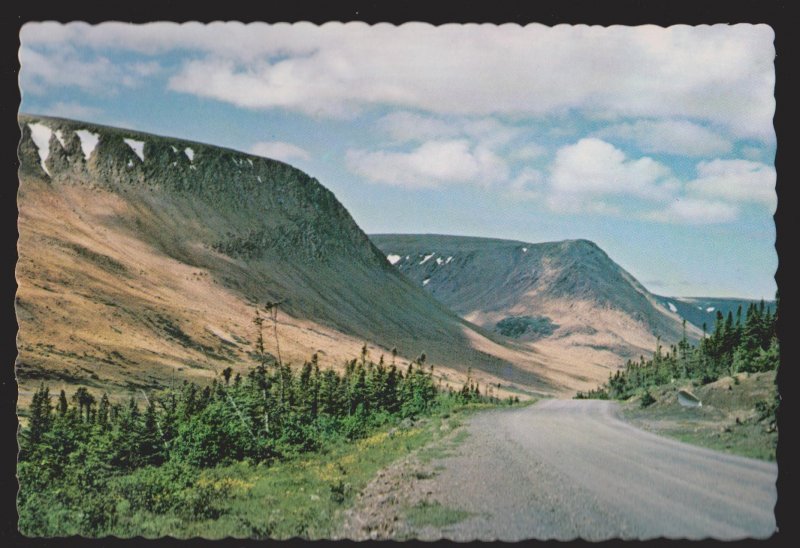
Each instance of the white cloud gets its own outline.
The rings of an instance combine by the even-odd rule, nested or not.
[[[43,93],[49,87],[61,88],[66,87],[77,87],[86,91],[102,91],[106,85],[122,77],[118,70],[111,61],[104,57],[96,57],[88,61],[80,59],[71,48],[44,53],[22,46],[19,53],[21,70],[20,76],[23,92],[28,91],[35,94]]]
[[[550,185],[553,193],[589,197],[608,195],[632,195],[651,200],[663,200],[674,192],[676,184],[668,167],[650,158],[627,159],[624,153],[612,145],[596,138],[585,138],[572,145],[568,145],[558,150],[554,161],[551,166]]]
[[[258,142],[249,147],[252,154],[282,161],[289,163],[293,160],[308,160],[311,156],[306,150],[296,145],[290,143],[277,141],[269,142]]]
[[[22,90],[37,94],[43,94],[51,89],[60,89],[68,87],[75,87],[94,94],[112,94],[120,87],[136,87],[144,78],[154,75],[162,69],[156,61],[140,62],[118,63],[103,55],[86,58],[70,45],[66,45],[62,48],[45,49],[40,51],[23,45],[19,50],[20,66],[20,79]]]
[[[617,139],[635,143],[640,150],[647,153],[664,153],[687,156],[709,156],[729,153],[733,147],[731,141],[705,127],[686,120],[639,120],[632,123],[625,123],[609,126],[595,133],[597,137],[613,140]]]
[[[645,213],[641,217],[646,220],[668,223],[699,225],[724,223],[736,220],[739,211],[737,206],[723,202],[698,199],[682,198],[672,202],[666,208]]]
[[[776,173],[775,168],[762,163],[745,160],[716,160],[700,162],[697,166],[697,178],[687,183],[686,187],[688,192],[701,197],[716,198],[737,202],[750,202],[761,203],[774,210],[777,202],[777,196],[775,191]]]
[[[678,180],[666,166],[647,157],[627,158],[623,152],[612,145],[596,138],[587,138],[559,149],[551,165],[544,202],[553,211],[573,214],[587,212],[609,215],[618,215],[625,211],[644,220],[681,224],[709,224],[730,222],[737,219],[740,211],[739,204],[751,202],[764,204],[774,209],[776,202],[774,187],[776,175],[773,167],[746,160],[725,160],[701,161],[696,165],[697,178],[684,183]],[[663,204],[658,210],[638,211],[641,201],[659,202]]]
[[[190,57],[170,79],[170,89],[250,108],[285,108],[313,115],[350,116],[371,105],[384,105],[448,115],[487,116],[495,114],[535,116],[576,111],[607,118],[693,119],[725,128],[735,136],[774,140],[774,33],[768,25],[659,26],[612,26],[476,25],[408,23],[400,26],[334,22],[319,26],[308,23],[274,25],[229,23],[197,24],[152,23],[144,25],[71,23],[25,24],[20,34],[23,47],[54,51],[65,46],[94,48],[94,52],[135,51],[147,55],[176,50],[190,52]],[[61,78],[40,83],[63,85]],[[69,81],[68,71],[58,73]],[[85,74],[72,76],[86,81]]]
[[[346,154],[346,163],[350,170],[372,182],[411,188],[435,188],[446,184],[461,183],[471,183],[489,186],[492,182],[505,180],[508,176],[508,168],[504,161],[490,149],[480,146],[470,147],[469,141],[465,139],[456,140],[436,140],[426,142],[410,152],[386,151],[369,151],[354,149],[348,150]]]

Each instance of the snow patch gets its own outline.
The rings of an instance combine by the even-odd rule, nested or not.
[[[57,139],[63,148],[66,148],[65,142],[62,131],[58,129],[55,133]]]
[[[715,309],[715,307],[708,307],[707,309],[706,307],[706,312],[713,312]]]
[[[178,151],[178,150],[175,146],[171,145],[171,148],[174,153],[177,153]]]
[[[445,264],[446,264],[450,263],[453,259],[453,257],[452,256],[448,256],[445,262]]]
[[[527,253],[528,249],[527,247],[523,247],[522,250],[525,253]]]
[[[401,258],[401,256],[393,254],[391,254],[387,256],[388,261],[393,265],[397,263]]]
[[[263,182],[261,176],[259,176],[261,175],[257,176],[257,179],[259,183],[262,183]]]
[[[39,123],[35,123],[33,124],[28,124],[28,126],[31,131],[31,136],[34,143],[37,148],[41,166],[45,172],[49,177],[50,173],[45,164],[46,160],[49,155],[49,144],[52,134],[52,130],[43,124]]]
[[[91,132],[87,130],[77,130],[75,133],[77,134],[81,144],[81,148],[85,159],[88,160],[91,154],[96,147],[99,141],[99,134]]]
[[[252,168],[254,165],[253,160],[249,158],[247,160],[249,163]]]
[[[418,264],[423,264],[429,260],[429,259],[435,255],[435,252],[425,256],[421,262]]]
[[[437,257],[436,260],[437,265],[441,265],[444,264],[444,259],[440,258],[442,257]]]
[[[127,138],[123,138],[124,142],[129,146],[140,159],[142,161],[144,161],[144,143],[145,142]]]
[[[190,147],[186,147],[184,151],[188,158],[189,158],[190,162],[193,161],[194,156],[194,152],[192,148]]]
[[[427,278],[423,280],[422,285],[425,286],[429,283],[430,279],[431,278]]]
[[[669,308],[673,313],[677,313],[677,309],[675,305],[671,302],[667,302],[667,304]]]

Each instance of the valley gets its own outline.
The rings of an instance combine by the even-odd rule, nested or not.
[[[787,180],[784,69],[786,40],[778,11],[752,22],[702,8],[697,23],[677,24],[671,10],[654,19],[637,2],[625,9],[637,24],[609,24],[607,9],[585,11],[586,24],[571,24],[559,8],[528,18],[516,7],[505,15],[428,23],[397,8],[389,20],[376,19],[375,5],[337,15],[299,11],[297,17],[243,21],[71,20],[14,16],[15,128],[12,185],[13,314],[8,404],[14,408],[8,539],[26,542],[119,539],[362,541],[783,540],[793,524],[784,481],[791,478],[790,395],[792,286],[786,259]]]
[[[645,431],[707,445],[767,460],[777,435],[773,423],[774,370],[736,377],[716,380],[697,391],[709,404],[692,423],[675,402],[678,385],[642,386],[656,404],[644,410],[642,387],[624,403],[567,400],[602,385],[628,361],[679,343],[707,347],[709,340],[726,340],[728,330],[705,340],[703,330],[750,301],[655,296],[590,240],[570,240],[540,243],[440,235],[365,234],[331,192],[310,176],[284,163],[213,146],[74,121],[21,115],[18,259],[16,271],[18,413],[25,426],[72,428],[86,436],[86,448],[120,435],[122,423],[89,434],[97,395],[108,394],[105,410],[130,409],[145,403],[153,421],[175,420],[166,402],[178,392],[190,405],[196,393],[207,394],[194,422],[224,420],[243,427],[230,434],[236,444],[288,476],[263,480],[259,468],[205,455],[183,425],[172,428],[179,446],[155,458],[157,474],[182,474],[171,503],[177,513],[179,497],[201,492],[215,474],[224,476],[224,484],[249,486],[214,490],[216,522],[199,510],[180,528],[172,515],[152,525],[153,534],[256,535],[313,533],[351,538],[435,538],[517,540],[527,538],[767,537],[774,529],[774,465],[695,448]],[[284,479],[330,497],[323,520],[306,519],[306,502],[291,500],[292,519],[252,517],[243,526],[238,505],[271,497]],[[307,448],[332,450],[352,465],[360,455],[370,455],[370,467],[344,467],[309,449],[312,466],[336,470],[337,480],[308,477],[299,458]],[[41,418],[43,390],[74,394],[70,412],[66,398],[57,419]],[[759,361],[773,367],[772,316],[767,312]],[[123,528],[135,533],[158,502],[149,499]],[[262,444],[252,448],[246,437],[262,418],[258,406],[264,407]],[[128,465],[126,482],[152,482],[139,465]],[[317,409],[322,386],[331,393],[328,416]],[[111,517],[93,523],[91,531],[116,531]],[[645,459],[671,471],[654,475],[637,464]],[[369,441],[408,436],[408,442],[387,442],[385,452]],[[670,482],[676,476],[694,476],[704,487]],[[453,417],[470,406],[487,411],[462,420]],[[721,372],[734,354],[731,346],[718,364]],[[27,509],[39,507],[35,492],[27,494]],[[741,490],[753,487],[757,495],[743,501]],[[119,496],[139,500],[121,484]],[[374,502],[386,507],[375,514],[366,507]],[[343,375],[322,381],[326,369]],[[486,485],[506,486],[501,497]],[[238,405],[252,406],[246,420]],[[387,502],[389,491],[406,497]],[[732,409],[729,391],[742,404]]]

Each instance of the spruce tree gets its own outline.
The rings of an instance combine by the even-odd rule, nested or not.
[[[58,409],[58,415],[63,416],[67,414],[68,408],[68,403],[65,391],[62,389],[59,394]]]
[[[52,409],[48,387],[41,383],[39,388],[34,394],[30,407],[30,414],[29,425],[27,429],[27,439],[29,451],[33,451],[36,447],[41,442],[44,435],[50,429],[52,421],[51,413]]]

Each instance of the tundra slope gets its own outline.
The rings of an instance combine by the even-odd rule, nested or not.
[[[58,385],[93,385],[103,390],[135,392],[184,379],[209,379],[225,366],[240,371],[253,364],[254,305],[281,300],[278,329],[282,359],[296,364],[318,352],[322,366],[339,366],[356,355],[365,340],[373,357],[397,347],[400,367],[424,351],[446,382],[460,383],[468,366],[482,382],[516,389],[551,392],[555,385],[541,375],[547,370],[545,362],[464,321],[396,271],[372,243],[333,194],[312,177],[284,163],[214,146],[70,120],[20,115],[20,168],[16,313],[19,325],[16,370],[21,390],[20,405],[40,381]],[[269,320],[265,325],[266,350],[277,357],[279,353]]]
[[[519,340],[544,353],[559,354],[584,364],[586,375],[597,377],[597,365],[615,368],[625,360],[653,353],[659,336],[664,344],[677,342],[683,336],[682,319],[666,307],[631,275],[616,263],[597,245],[587,240],[572,240],[542,243],[441,235],[371,235],[372,240],[407,277],[464,318],[482,327]],[[702,333],[690,323],[686,329],[687,339],[697,340]],[[599,370],[607,376],[609,369]]]

